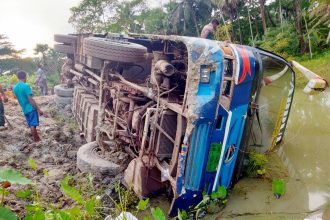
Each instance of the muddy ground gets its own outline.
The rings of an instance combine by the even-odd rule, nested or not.
[[[56,204],[61,207],[70,206],[70,200],[61,193],[60,186],[60,181],[67,175],[74,176],[74,178],[79,179],[83,182],[87,182],[87,178],[79,178],[83,176],[76,167],[76,154],[79,147],[85,143],[84,137],[81,137],[80,130],[74,119],[69,106],[58,108],[53,101],[53,96],[35,97],[41,109],[44,111],[44,115],[40,117],[40,125],[38,129],[42,141],[37,143],[33,142],[30,136],[30,131],[26,124],[25,119],[16,100],[10,100],[5,105],[5,114],[13,128],[0,131],[0,168],[9,167],[16,169],[32,180],[37,185],[32,189],[39,192],[42,203],[47,204]],[[33,203],[33,198],[26,200],[18,199],[12,194],[5,199],[6,205],[11,207],[15,211],[22,217],[24,214],[24,207],[29,203]],[[116,181],[120,180],[122,176],[112,177],[107,177],[95,176],[94,179],[95,188],[104,189],[111,189]],[[37,164],[37,170],[32,169],[28,161],[31,157]],[[19,190],[18,186],[11,187],[12,192]],[[47,169],[48,175],[44,174]]]

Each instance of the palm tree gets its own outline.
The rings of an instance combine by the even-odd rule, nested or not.
[[[301,0],[294,0],[294,6],[295,14],[296,20],[295,18],[296,23],[296,27],[299,35],[300,37],[299,43],[300,51],[301,54],[304,54],[306,50],[306,45],[303,34],[302,25],[302,17],[301,4]]]
[[[266,0],[259,0],[260,10],[260,14],[261,14],[263,29],[265,35],[267,29],[266,18],[266,5],[265,7]]]
[[[223,15],[225,15],[227,18],[228,16],[231,24],[232,24],[232,28],[234,28],[233,24],[235,19],[238,17],[238,12],[239,4],[242,3],[242,0],[212,0],[212,3],[219,12],[224,25],[226,25]],[[232,33],[231,40],[233,40],[233,42],[236,38],[235,32],[234,30],[230,32]],[[241,39],[241,35],[240,37],[240,41],[242,41]],[[226,34],[229,36],[229,33]],[[238,23],[239,25],[240,27],[240,23]],[[239,30],[241,30],[240,28],[239,26]]]
[[[237,16],[239,1],[240,0],[212,0],[212,2],[225,16],[229,17],[231,23],[233,23],[234,20]]]
[[[124,31],[135,32],[136,30],[136,26],[138,22],[136,21],[137,15],[142,13],[145,9],[146,8],[145,1],[143,0],[134,0],[130,1],[126,0],[118,4],[116,11],[116,16],[114,17],[114,21],[110,27],[111,31],[118,32]]]
[[[188,34],[199,36],[200,32],[200,28],[210,19],[213,8],[210,0],[183,0],[182,2],[178,3],[171,16],[171,21],[174,27],[178,32],[182,32],[182,34]]]

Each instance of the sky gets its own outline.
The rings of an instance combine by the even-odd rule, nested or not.
[[[0,0],[0,33],[8,36],[10,41],[14,44],[16,49],[26,49],[24,56],[33,56],[33,49],[37,43],[45,43],[51,46],[54,44],[53,39],[53,35],[58,33],[62,34],[73,33],[73,28],[68,22],[70,15],[70,8],[77,5],[81,0]],[[149,6],[155,7],[162,2],[166,2],[166,0],[148,0]]]
[[[69,9],[79,3],[79,0],[0,0],[0,33],[8,36],[10,41],[14,44],[16,49],[26,49],[25,56],[33,56],[33,49],[37,43],[45,43],[51,46],[53,45],[53,35],[56,33],[69,33],[73,32],[73,28],[67,22],[70,15]]]

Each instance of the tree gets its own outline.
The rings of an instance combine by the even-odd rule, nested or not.
[[[59,75],[61,70],[61,66],[63,65],[65,57],[62,53],[57,52],[53,49],[47,44],[37,44],[35,48],[34,49],[36,55],[42,54],[40,58],[36,58],[35,61],[38,64],[42,63],[47,73],[51,74],[55,74]]]
[[[146,33],[155,34],[163,34],[166,32],[168,20],[166,18],[166,14],[163,10],[162,8],[153,8],[155,9],[147,10],[141,14],[138,19],[144,26],[144,30]]]
[[[221,11],[225,16],[229,17],[231,23],[233,23],[235,18],[237,18],[238,10],[238,6],[240,1],[238,0],[212,0],[212,2],[217,9],[221,10]]]
[[[145,1],[143,0],[126,0],[117,5],[117,6],[113,20],[109,26],[108,25],[107,31],[119,32],[123,31],[130,32],[139,32],[141,26],[141,22],[138,21],[141,14],[143,14],[146,9]]]
[[[199,36],[200,34],[200,30],[210,19],[213,9],[212,4],[210,0],[185,0],[179,3],[178,3],[175,9],[172,14],[171,22],[178,33],[186,35]]]
[[[227,25],[226,24],[223,17],[224,14],[227,17],[229,17],[231,28],[231,29],[233,29],[233,24],[235,19],[237,19],[238,15],[238,6],[241,1],[237,0],[212,0],[212,3],[217,11],[218,9],[219,11],[220,16],[223,21],[223,25]],[[231,32],[231,40],[234,41],[235,41],[236,37],[235,30],[232,30]],[[223,28],[227,30],[229,29],[227,26]],[[240,42],[241,40],[241,33],[240,35]],[[225,35],[229,35],[229,33],[228,33]],[[239,29],[240,31],[240,26]]]
[[[9,58],[18,57],[22,52],[23,54],[24,50],[16,50],[11,42],[8,41],[8,37],[2,34],[0,34],[0,58]]]
[[[71,16],[68,22],[71,23],[78,33],[84,33],[101,32],[107,29],[109,24],[112,24],[113,20],[113,15],[114,17],[118,4],[118,0],[82,0],[79,5],[70,9],[72,15]]]
[[[303,54],[306,52],[306,44],[304,38],[302,24],[302,17],[301,4],[301,0],[294,0],[295,17],[296,17],[295,21],[298,34],[299,34],[299,39],[300,37],[299,43],[300,53]]]
[[[266,15],[266,5],[265,7],[266,0],[259,0],[260,8],[260,12],[262,20],[263,30],[265,34],[267,30]]]
[[[44,66],[46,66],[46,54],[49,49],[50,51],[50,46],[49,48],[48,44],[37,44],[35,48],[34,47],[34,51],[35,55],[39,55],[40,53],[42,55],[42,59],[41,60]]]

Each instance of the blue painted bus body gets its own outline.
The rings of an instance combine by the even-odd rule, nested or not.
[[[173,202],[171,210],[172,215],[179,209],[187,210],[201,201],[203,197],[203,192],[210,194],[220,186],[229,187],[234,169],[236,160],[240,145],[250,98],[253,79],[256,73],[254,56],[252,52],[249,48],[232,45],[232,49],[238,58],[239,67],[236,72],[237,82],[233,88],[232,101],[228,110],[220,104],[222,84],[224,75],[224,59],[222,50],[218,50],[210,56],[208,62],[216,65],[216,69],[210,73],[210,83],[199,83],[196,95],[197,107],[199,113],[199,117],[194,123],[194,128],[190,137],[186,136],[183,142],[180,161],[180,175],[177,176],[177,194],[179,195]],[[221,144],[222,148],[217,169],[213,172],[207,172],[206,169],[211,143]],[[228,150],[232,150],[229,160],[224,160],[226,154],[228,154]],[[208,50],[214,49],[217,45],[210,43]],[[217,118],[221,118],[221,125],[216,126]],[[193,62],[197,60],[193,50]]]

